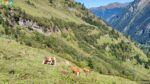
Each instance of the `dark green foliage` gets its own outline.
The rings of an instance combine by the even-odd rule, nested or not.
[[[111,44],[110,46],[112,55],[113,53],[115,57],[116,56],[117,59],[124,61],[128,59],[131,59],[130,53],[132,53],[132,50],[129,43],[127,42],[122,41],[118,44]]]
[[[29,0],[27,0],[26,3],[31,6],[36,7],[34,3],[33,3]]]
[[[53,4],[53,0],[49,0],[49,3]]]
[[[141,56],[137,55],[134,57],[137,61],[137,63],[142,64],[143,62],[140,58],[140,57]]]
[[[118,39],[119,37],[118,31],[117,33],[113,28],[109,34],[111,37],[112,38]]]
[[[145,63],[145,68],[150,69],[150,59],[149,61]]]
[[[69,5],[67,6],[70,7],[74,8],[75,7],[75,3],[73,1],[69,0],[65,0],[65,4]]]

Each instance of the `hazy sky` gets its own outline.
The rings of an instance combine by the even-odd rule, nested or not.
[[[80,2],[84,4],[87,8],[94,7],[98,7],[99,6],[108,4],[114,2],[123,2],[121,3],[126,2],[130,2],[134,0],[77,0],[75,1]]]

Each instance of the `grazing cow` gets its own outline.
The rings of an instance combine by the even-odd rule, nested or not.
[[[85,71],[86,77],[90,72],[90,70],[86,68],[83,68],[84,73]]]
[[[56,64],[56,58],[54,57],[45,57],[45,60],[43,60],[43,64],[57,65]]]
[[[73,72],[74,73],[75,73],[78,77],[80,73],[80,69],[78,67],[72,66],[71,69]]]

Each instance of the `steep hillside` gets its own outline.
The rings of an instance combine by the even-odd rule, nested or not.
[[[150,1],[148,0],[134,0],[136,1],[132,2],[125,12],[121,15],[119,15],[119,16],[112,19],[110,23],[113,27],[120,31],[125,33],[126,34],[132,36],[130,37],[137,41],[143,44],[147,44],[145,43],[149,44],[150,39],[149,38],[149,33],[150,25],[149,27],[150,23],[149,25],[150,19],[149,20],[150,12]]]
[[[108,22],[114,17],[118,16],[117,15],[122,13],[126,8],[129,4],[130,3],[121,3],[115,2],[110,4],[109,4],[105,6],[96,7],[94,8],[90,8],[91,11],[96,15],[100,17],[104,20]]]
[[[95,16],[86,9],[82,4],[74,2],[73,0],[26,0],[14,0],[14,7],[10,7],[2,6],[0,22],[0,36],[2,40],[3,45],[0,47],[2,48],[0,54],[3,66],[0,70],[0,74],[3,74],[0,80],[6,80],[10,81],[15,79],[19,82],[23,80],[27,80],[31,79],[37,81],[40,79],[44,82],[50,78],[57,83],[71,83],[75,81],[78,83],[86,83],[86,82],[90,84],[94,82],[98,84],[100,83],[105,84],[101,81],[112,84],[113,83],[119,83],[121,76],[126,79],[122,79],[124,84],[127,78],[128,79],[138,82],[144,80],[148,81],[150,77],[149,74],[149,60],[145,54],[137,47],[136,47],[132,41],[113,29],[104,22]],[[73,65],[80,67],[81,69],[85,67],[92,69],[92,74],[87,77],[87,79],[84,75],[83,71],[80,78],[73,76],[72,77],[72,73],[67,75],[61,76],[59,72],[62,70],[69,72],[69,70],[63,60],[68,60]],[[54,55],[58,60],[57,66],[42,65],[43,57],[48,55]],[[6,42],[7,39],[12,39],[14,43]],[[26,52],[24,55],[24,48],[28,50]],[[19,46],[23,46],[23,51],[21,47],[20,49]],[[11,45],[9,47],[4,45]],[[117,75],[118,77],[112,77]],[[90,79],[94,77],[96,79]],[[115,78],[117,80],[112,81]],[[17,66],[13,68],[12,66]],[[39,51],[42,50],[42,52]]]
[[[79,77],[77,77],[73,74],[72,73],[69,67],[74,65],[76,65],[70,62],[67,66],[66,62],[68,62],[68,61],[60,57],[59,54],[49,51],[49,52],[43,49],[33,48],[23,45],[21,45],[17,42],[13,40],[7,39],[3,38],[5,37],[0,37],[0,57],[1,56],[0,61],[1,59],[0,64],[1,68],[0,69],[0,84],[6,83],[15,84],[20,84],[20,83],[24,84],[29,83],[33,83],[38,84],[36,83],[49,84],[61,84],[59,83],[68,84],[72,84],[76,82],[77,83],[92,84],[94,81],[94,84],[105,84],[103,83],[110,84],[115,83],[120,84],[125,83],[125,82],[129,84],[138,84],[135,82],[130,80],[115,76],[111,75],[103,75],[96,72],[92,71],[88,77],[87,78],[83,71]],[[54,56],[57,58],[57,64],[56,66],[44,65],[43,66],[41,58],[42,60],[45,56],[49,56],[47,55]]]

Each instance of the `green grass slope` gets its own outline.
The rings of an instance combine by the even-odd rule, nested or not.
[[[61,84],[59,83],[66,84],[71,84],[76,82],[78,84],[78,83],[81,84],[81,83],[86,84],[115,84],[113,83],[120,84],[135,84],[137,83],[130,80],[115,76],[107,75],[102,75],[92,71],[87,78],[83,71],[82,72],[80,76],[78,77],[73,74],[70,69],[69,66],[74,65],[74,64],[70,62],[70,65],[67,65],[66,62],[67,60],[64,59],[59,56],[58,56],[54,53],[46,51],[48,50],[42,49],[34,48],[23,45],[21,45],[15,41],[13,40],[3,38],[5,37],[0,37],[0,57],[1,55],[0,61],[1,59],[0,66],[0,83],[4,82],[8,82],[11,84],[19,84],[24,83],[22,84],[31,83],[38,83],[47,84],[45,83],[52,84]],[[45,56],[55,56],[57,59],[57,65],[55,66],[48,65],[44,65],[43,66],[42,61]],[[68,73],[69,74],[63,74],[62,72],[64,71]]]
[[[127,84],[129,79],[137,82],[145,80],[150,80],[149,59],[132,41],[113,29],[100,19],[95,16],[88,11],[82,4],[74,2],[73,0],[53,0],[50,3],[49,0],[14,0],[14,14],[9,14],[9,8],[5,7],[0,12],[6,16],[0,18],[0,42],[4,45],[0,45],[1,49],[0,50],[1,63],[2,67],[0,73],[1,74],[0,80],[8,80],[14,82],[20,82],[25,81],[30,79],[38,82],[41,81],[45,83],[47,81],[52,81],[58,83],[69,83],[76,82],[80,84],[88,83],[90,84],[94,83],[119,84]],[[71,65],[75,65],[81,68],[87,67],[91,69],[92,73],[86,78],[83,72],[80,77],[73,76],[73,74],[65,75],[61,75],[60,72],[64,70],[70,72],[65,64],[65,59],[72,63]],[[38,30],[35,30],[30,26],[27,27],[19,25],[16,20],[20,17],[27,19],[32,20],[36,22],[42,26],[44,34],[40,33]],[[44,57],[49,55],[53,55],[57,57],[58,61],[57,66],[50,66],[41,64]],[[49,36],[45,34],[51,29],[56,29],[57,27],[61,32],[55,32],[51,31]],[[12,27],[9,23],[12,21],[16,21],[16,25]],[[8,44],[7,41],[9,39],[13,39],[12,43]],[[23,54],[25,50],[27,53]],[[12,79],[18,80],[16,81]]]
[[[49,18],[53,17],[57,17],[66,21],[73,21],[77,23],[86,23],[79,18],[76,17],[78,16],[75,16],[74,12],[76,12],[76,10],[71,11],[70,12],[68,7],[61,6],[62,4],[65,4],[65,0],[56,0],[56,1],[60,3],[54,3],[58,6],[61,5],[59,6],[61,7],[55,7],[55,8],[51,6],[51,3],[50,5],[49,0],[14,0],[14,5],[17,7],[21,7],[21,9],[23,9],[27,13],[34,16],[41,17]],[[26,1],[28,1],[32,4],[30,4]],[[53,1],[55,2],[55,0]]]

